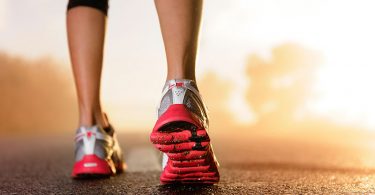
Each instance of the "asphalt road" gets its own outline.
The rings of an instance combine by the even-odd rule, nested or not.
[[[278,194],[282,193],[303,194],[375,193],[375,144],[372,144],[375,137],[367,136],[351,136],[330,138],[305,135],[290,137],[286,136],[281,137],[258,133],[239,132],[235,138],[223,132],[217,132],[211,136],[214,141],[214,147],[221,164],[221,183],[211,186],[166,186],[160,185],[158,180],[160,169],[158,154],[148,142],[147,134],[121,134],[119,137],[128,162],[129,170],[125,173],[108,179],[84,180],[73,180],[69,177],[73,161],[73,135],[17,136],[1,136],[0,141],[0,194],[266,194]]]

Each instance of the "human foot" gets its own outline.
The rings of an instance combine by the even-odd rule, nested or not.
[[[208,128],[208,121],[207,112],[196,86],[195,82],[191,80],[180,79],[178,80],[171,80],[167,81],[163,91],[163,94],[158,112],[159,117],[150,136],[150,140],[154,144],[156,148],[163,152],[163,171],[160,177],[161,184],[186,183],[213,184],[219,181],[218,163],[216,159],[210,143],[210,139],[207,132]]]
[[[118,173],[123,172],[126,166],[125,165],[122,151],[118,143],[115,132],[111,125],[104,129],[101,127],[96,125],[89,127],[82,126],[77,129],[75,140],[76,144],[75,153],[75,162],[72,173],[72,178],[84,178],[107,177],[114,174]]]

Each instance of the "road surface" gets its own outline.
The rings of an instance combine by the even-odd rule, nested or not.
[[[216,132],[211,136],[214,141],[214,148],[221,163],[221,181],[218,185],[208,186],[161,186],[158,179],[160,173],[159,154],[148,142],[148,134],[140,133],[127,133],[118,135],[124,149],[129,168],[126,173],[108,179],[86,180],[73,180],[69,177],[73,161],[73,135],[15,136],[17,135],[1,136],[0,141],[0,194],[266,194],[278,194],[282,193],[303,194],[375,193],[375,144],[375,136],[344,136],[334,136],[330,138],[305,135],[290,137],[271,136],[264,133],[238,132],[236,137],[230,137],[226,132]]]

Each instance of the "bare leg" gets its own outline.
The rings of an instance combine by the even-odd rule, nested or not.
[[[70,54],[73,70],[79,106],[79,126],[85,126],[100,125],[104,127],[108,126],[108,122],[102,111],[100,100],[100,84],[102,65],[104,40],[105,34],[106,16],[101,12],[92,8],[82,6],[69,10],[67,14],[67,29]]]
[[[155,0],[155,4],[157,9],[167,58],[168,69],[167,80],[174,79],[188,79],[195,80],[195,67],[199,33],[202,9],[202,0]]]

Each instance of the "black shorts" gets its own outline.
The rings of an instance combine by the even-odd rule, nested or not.
[[[73,8],[76,7],[81,6],[85,6],[94,8],[99,10],[105,14],[106,16],[108,11],[109,6],[108,4],[108,0],[69,0],[67,8],[68,11]]]

